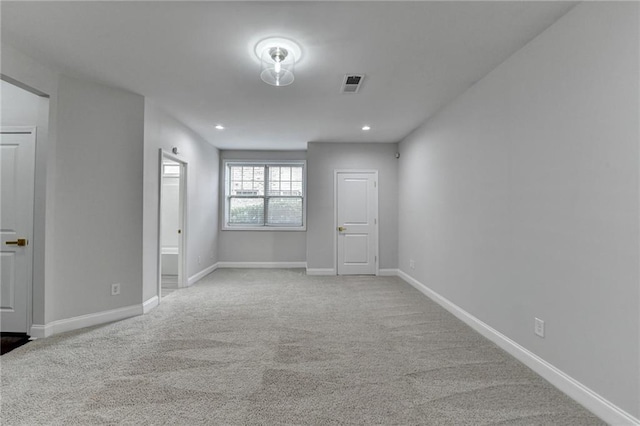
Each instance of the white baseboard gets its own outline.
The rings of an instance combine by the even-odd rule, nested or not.
[[[337,275],[335,269],[331,268],[307,268],[306,274],[311,276],[315,275],[316,276],[333,276]],[[379,269],[378,276],[398,276],[398,269]]]
[[[32,325],[30,332],[32,337],[41,338],[65,332],[92,326],[120,320],[143,314],[143,306],[140,304],[96,313],[88,314],[70,318],[54,321],[44,325]]]
[[[568,375],[469,313],[421,283],[403,271],[398,270],[398,276],[407,282],[488,339],[506,351],[569,396],[606,422],[612,425],[640,425],[640,420],[615,405]]]
[[[335,269],[331,268],[321,269],[323,268],[307,268],[306,270],[306,274],[312,276],[334,276],[337,274],[336,273]]]
[[[147,313],[159,305],[159,299],[157,295],[149,299],[143,303],[143,314]]]
[[[188,278],[188,286],[192,285],[210,273],[214,271],[218,268],[219,268],[219,263],[215,263],[199,272]]]
[[[43,338],[47,336],[45,336],[46,330],[46,326],[44,325],[38,324],[34,324],[30,327],[30,331],[29,334],[31,338]]]
[[[306,262],[237,262],[223,261],[218,263],[218,268],[249,268],[253,269],[255,268],[278,269],[305,268],[306,268]]]

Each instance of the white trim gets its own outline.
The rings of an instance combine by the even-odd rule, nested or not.
[[[33,325],[31,328],[31,336],[36,338],[47,337],[52,335],[83,328],[107,323],[124,319],[136,316],[143,314],[143,304],[127,306],[126,307],[109,310],[55,321],[49,323],[45,325]]]
[[[159,305],[159,299],[157,295],[154,296],[143,303],[143,314],[146,314]]]
[[[220,264],[216,263],[204,269],[199,272],[188,278],[188,286],[192,285],[210,273],[218,269],[219,265]]]
[[[44,338],[46,333],[46,326],[41,324],[33,324],[30,328],[30,330],[29,335],[31,339],[42,338]]]
[[[422,293],[440,305],[459,319],[523,363],[552,384],[606,422],[613,425],[640,425],[640,420],[628,413],[546,361],[472,315],[399,269],[398,275]]]
[[[398,276],[399,274],[399,270],[397,269],[379,269],[378,275],[381,276]]]
[[[243,231],[276,232],[286,231],[287,232],[306,232],[307,228],[307,163],[306,159],[296,160],[271,160],[249,159],[244,160],[222,159],[223,166],[222,170],[224,174],[223,187],[221,192],[223,212],[220,216],[221,224],[220,231]],[[302,194],[302,202],[303,206],[302,217],[302,226],[285,226],[269,225],[243,226],[234,226],[228,225],[228,207],[229,197],[228,193],[229,187],[229,166],[234,164],[241,165],[251,164],[257,166],[287,166],[302,165],[303,171]],[[263,198],[267,198],[266,192]]]
[[[256,268],[273,269],[281,269],[302,268],[306,268],[306,262],[237,262],[223,261],[218,263],[218,268],[247,268],[252,269]]]
[[[307,268],[306,270],[306,274],[310,276],[335,276],[336,274],[336,270],[331,268]]]

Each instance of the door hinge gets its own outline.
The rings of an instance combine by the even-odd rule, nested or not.
[[[376,181],[372,182],[374,183],[374,188],[377,187],[377,182]]]
[[[377,225],[377,220],[378,219],[374,218],[374,225]]]
[[[375,262],[376,264],[377,262],[377,256],[374,256]]]

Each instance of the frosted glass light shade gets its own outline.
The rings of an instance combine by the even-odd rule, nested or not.
[[[262,80],[268,84],[275,86],[286,86],[291,84],[294,80],[294,68],[296,59],[293,53],[284,48],[278,47],[269,47],[264,49],[260,57],[261,63],[261,71],[260,75]]]

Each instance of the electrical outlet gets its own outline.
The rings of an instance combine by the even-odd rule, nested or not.
[[[197,259],[198,265],[202,264],[201,263],[201,256],[198,256]]]
[[[414,259],[410,259],[409,261],[409,265],[410,269],[415,269],[415,263]]]
[[[535,317],[534,332],[535,334],[542,338],[544,338],[545,331],[544,322],[543,320],[536,318]]]
[[[111,284],[111,295],[114,296],[119,295],[120,293],[120,283],[113,283],[115,284]]]

